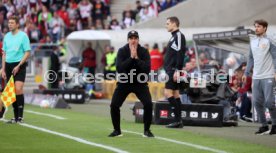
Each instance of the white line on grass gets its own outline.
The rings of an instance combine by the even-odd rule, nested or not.
[[[92,142],[86,140],[81,138],[72,136],[67,134],[61,133],[54,131],[39,127],[24,123],[20,123],[21,126],[22,124],[22,126],[38,130],[39,131],[40,131],[56,135],[69,139],[85,144],[98,147],[118,153],[127,153],[129,152],[119,149],[109,146],[105,145]],[[8,120],[2,120],[5,122]]]
[[[25,110],[24,112],[30,113],[38,115],[50,117],[61,120],[65,120],[66,118],[59,116],[46,113],[37,112],[30,110]]]
[[[162,137],[155,136],[154,138],[165,141],[174,143],[184,145],[198,149],[203,150],[210,151],[216,153],[227,153],[226,151],[214,149],[209,147],[199,145],[186,142],[180,141],[175,140]],[[126,130],[122,130],[123,132],[139,135],[144,135],[141,133],[135,132]]]

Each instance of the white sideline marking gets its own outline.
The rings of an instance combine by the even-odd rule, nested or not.
[[[199,145],[186,142],[180,141],[175,140],[162,137],[155,136],[154,138],[157,139],[165,141],[174,143],[184,145],[198,149],[203,150],[210,151],[216,153],[227,153],[226,151],[214,149],[209,147]],[[135,132],[126,130],[122,130],[123,132],[139,135],[144,135],[141,133]]]
[[[25,110],[24,112],[32,113],[33,114],[45,116],[50,117],[61,120],[65,120],[66,118],[59,116],[45,113],[37,112],[30,110]]]
[[[19,123],[19,125],[30,128],[35,129],[39,131],[40,131],[56,135],[69,139],[85,144],[98,147],[118,153],[129,153],[126,151],[122,150],[112,147],[105,145],[92,142],[86,140],[81,138],[72,136],[67,134],[61,133],[54,131],[39,127],[24,123]],[[8,120],[3,119],[2,121],[6,122]]]

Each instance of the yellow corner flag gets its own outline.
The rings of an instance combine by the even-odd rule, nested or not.
[[[2,92],[1,99],[6,108],[12,104],[12,103],[16,101],[16,95],[15,90],[14,79],[13,74],[10,78],[10,79],[6,85],[4,91]]]

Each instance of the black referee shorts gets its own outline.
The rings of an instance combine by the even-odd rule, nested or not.
[[[14,81],[18,81],[25,82],[26,74],[26,69],[27,63],[23,63],[25,64],[21,65],[19,70],[14,77]],[[7,81],[9,80],[12,74],[13,69],[19,64],[19,62],[9,63],[6,62],[6,67],[5,72],[6,70]]]
[[[183,87],[183,82],[179,82],[179,83],[174,81],[173,79],[174,71],[172,72],[166,72],[166,74],[167,74],[169,78],[167,82],[165,84],[165,89],[176,90],[181,90]]]

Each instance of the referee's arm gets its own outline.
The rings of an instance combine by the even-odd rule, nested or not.
[[[25,51],[25,53],[22,59],[18,65],[19,67],[25,63],[30,56],[30,51],[28,50],[29,51]]]

